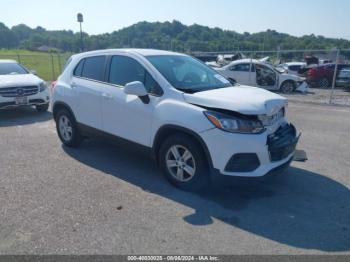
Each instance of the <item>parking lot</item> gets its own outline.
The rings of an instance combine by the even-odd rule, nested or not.
[[[57,136],[54,123],[50,113],[39,114],[33,109],[19,109],[12,111],[0,111],[0,254],[200,254],[289,254],[350,253],[350,108],[290,102],[288,115],[303,134],[298,148],[307,151],[308,162],[293,162],[291,168],[283,175],[248,180],[231,179],[225,188],[198,193],[190,193],[177,190],[167,183],[151,159],[139,154],[110,144],[106,141],[88,140],[78,149],[63,148]]]

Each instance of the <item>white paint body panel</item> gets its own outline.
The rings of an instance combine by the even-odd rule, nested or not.
[[[265,114],[270,115],[275,114],[280,109],[287,104],[286,98],[262,89],[248,86],[235,86],[233,87],[225,88],[201,92],[193,94],[184,94],[185,100],[190,103],[213,108],[219,108],[238,112],[249,115]]]
[[[272,169],[288,161],[290,157],[271,164],[266,146],[266,139],[268,134],[276,130],[283,123],[288,121],[284,118],[274,126],[270,127],[266,132],[258,135],[248,135],[228,133],[215,128],[204,115],[205,107],[224,109],[250,115],[273,114],[286,105],[288,100],[278,95],[262,89],[244,86],[238,86],[191,94],[187,94],[172,87],[166,80],[148,61],[144,56],[151,55],[183,55],[175,53],[153,50],[145,50],[126,49],[122,50],[105,50],[86,53],[73,56],[72,60],[58,80],[53,95],[53,103],[62,102],[68,105],[72,110],[78,122],[148,147],[152,147],[156,135],[160,128],[166,125],[173,125],[187,129],[199,135],[207,146],[214,168],[218,169],[223,175],[240,176],[262,176]],[[85,80],[84,84],[71,75],[75,67],[82,58],[96,55],[123,55],[131,57],[141,63],[163,89],[163,96],[150,96],[150,104],[143,103],[137,96],[124,94],[123,87],[118,87],[110,84]],[[233,154],[240,152],[256,152],[262,164],[260,168],[254,171],[242,174],[223,172],[228,160]],[[85,86],[82,88],[72,87],[72,82]]]

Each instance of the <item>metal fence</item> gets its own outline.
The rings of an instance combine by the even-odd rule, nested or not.
[[[232,59],[244,58],[253,63],[254,60],[262,60],[274,66],[287,68],[291,62],[307,63],[311,64],[306,68],[315,68],[314,72],[304,71],[301,75],[288,69],[288,74],[295,74],[302,77],[306,77],[306,80],[310,82],[309,85],[311,87],[307,93],[302,93],[294,92],[291,94],[282,94],[290,100],[327,104],[350,105],[350,49],[338,50],[340,49],[332,49],[328,50],[286,50],[264,51],[236,51],[232,52],[228,51],[220,52],[193,52],[190,54],[206,62],[212,61],[216,67],[228,63]]]
[[[47,81],[51,81],[57,79],[63,68],[67,60],[72,54],[66,53],[43,53],[27,54],[4,52],[0,52],[0,59],[8,59],[15,60],[24,65],[27,69],[32,70],[36,72],[38,76]]]
[[[211,52],[191,52],[190,54],[206,62],[211,61],[217,62],[218,55],[226,55],[227,57],[235,55],[253,61],[254,59],[258,60],[265,59],[267,63],[277,66],[292,62],[305,62],[305,58],[315,57],[319,60],[317,62],[321,67],[325,67],[324,73],[316,77],[316,81],[306,94],[295,92],[292,94],[282,94],[290,100],[302,101],[320,103],[346,105],[350,106],[350,49],[339,50],[337,49],[331,49],[329,50],[286,50],[264,51],[233,51]],[[35,70],[40,77],[47,81],[51,81],[56,79],[62,71],[65,63],[72,54],[68,53],[38,53],[32,54],[20,53],[0,52],[0,59],[12,59],[17,61],[30,70]],[[337,72],[335,75],[332,70]],[[331,68],[327,68],[328,64]]]

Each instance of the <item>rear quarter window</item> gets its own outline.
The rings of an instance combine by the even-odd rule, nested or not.
[[[82,59],[78,64],[74,70],[73,73],[74,76],[79,76],[79,78],[82,74],[83,67],[85,60],[86,59]]]

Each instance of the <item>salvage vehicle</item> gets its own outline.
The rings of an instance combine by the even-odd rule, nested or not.
[[[306,80],[309,84],[311,87],[328,88],[332,85],[334,76],[335,68],[335,63],[332,63],[328,64],[324,64],[316,66],[313,67],[308,70],[306,76]],[[338,77],[339,72],[344,69],[349,68],[350,68],[350,65],[346,64],[338,64],[337,67],[337,71],[336,76]]]
[[[0,60],[0,109],[11,108],[26,106],[35,106],[38,112],[47,111],[49,106],[49,95],[46,84],[42,79],[33,74],[20,64],[13,60]]]
[[[58,78],[53,91],[53,114],[56,124],[58,135],[64,145],[71,147],[78,147],[85,137],[101,135],[113,138],[146,150],[154,156],[165,176],[173,185],[185,190],[196,190],[208,185],[212,179],[225,176],[259,177],[276,170],[289,167],[300,135],[292,124],[288,122],[286,115],[287,100],[281,96],[259,88],[244,86],[234,86],[225,78],[208,66],[196,59],[180,53],[146,49],[113,49],[96,51],[73,55],[62,74]]]
[[[258,60],[252,59],[244,59],[235,61],[221,68],[213,68],[218,72],[224,76],[232,83],[238,83],[244,85],[254,86],[270,90],[280,91],[284,93],[291,93],[295,91],[306,92],[308,89],[308,85],[305,81],[305,78],[286,73],[285,70],[280,70],[272,65]]]

